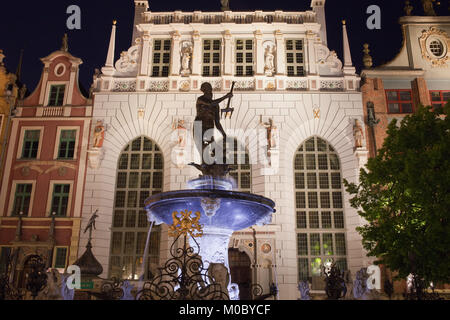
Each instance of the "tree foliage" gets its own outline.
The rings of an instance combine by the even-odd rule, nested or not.
[[[361,170],[359,184],[350,184],[345,180],[347,191],[352,195],[351,204],[368,223],[357,230],[363,237],[363,245],[370,256],[377,257],[377,264],[382,264],[399,273],[397,278],[406,278],[410,273],[427,283],[432,282],[450,283],[450,116],[450,104],[446,105],[443,116],[429,107],[420,107],[417,112],[404,118],[400,125],[394,119],[388,127],[388,136],[377,156],[368,161],[367,170]]]

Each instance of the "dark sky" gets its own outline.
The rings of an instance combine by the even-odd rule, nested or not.
[[[83,87],[89,89],[94,69],[102,67],[105,61],[113,18],[118,20],[116,51],[116,61],[120,52],[128,49],[131,42],[134,7],[133,0],[29,0],[25,1],[2,1],[0,24],[0,49],[4,50],[6,66],[11,71],[15,72],[19,59],[20,49],[25,49],[22,81],[33,91],[41,75],[42,65],[39,59],[60,48],[62,35],[69,32],[69,50],[73,55],[81,58],[84,62],[80,70],[80,76]],[[342,33],[341,20],[346,18],[348,28],[353,60],[359,72],[362,64],[362,44],[366,42],[370,43],[375,65],[390,61],[398,52],[401,46],[401,30],[397,19],[403,15],[404,0],[327,0],[326,8],[328,29],[328,43],[331,50],[335,50],[342,59]],[[230,0],[230,6],[233,11],[275,10],[296,11],[310,10],[311,0]],[[173,0],[150,0],[150,10],[155,12],[180,10],[187,11],[201,10],[206,11],[220,11],[220,0],[193,0],[189,1]],[[66,29],[67,7],[74,4],[80,6],[82,13],[82,30],[69,31]],[[382,30],[369,30],[366,26],[366,21],[369,16],[366,12],[367,7],[373,4],[380,5],[382,14]],[[448,15],[448,0],[443,0],[441,5],[436,9],[440,15]],[[411,0],[416,15],[422,15],[423,11],[420,0]]]

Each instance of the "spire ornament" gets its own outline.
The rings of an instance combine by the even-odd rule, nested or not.
[[[68,35],[69,34],[65,33],[62,39],[62,42],[61,51],[68,52]]]
[[[366,68],[371,68],[373,65],[373,61],[371,55],[370,56],[369,44],[365,43],[363,46],[364,48],[363,53],[364,51],[363,61],[365,69]]]

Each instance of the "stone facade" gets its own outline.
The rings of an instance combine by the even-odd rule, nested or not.
[[[368,154],[365,139],[362,148],[355,148],[354,129],[355,119],[364,124],[364,116],[362,94],[358,91],[360,79],[352,66],[347,34],[344,27],[345,63],[326,47],[326,29],[317,21],[324,21],[324,1],[312,1],[313,11],[301,12],[260,12],[246,13],[226,11],[218,13],[186,12],[155,13],[148,11],[143,13],[143,21],[137,19],[135,44],[114,63],[116,25],[114,25],[105,66],[93,81],[94,98],[92,132],[98,119],[102,122],[106,130],[97,165],[88,167],[82,214],[82,226],[88,221],[90,213],[98,209],[97,229],[93,236],[93,252],[105,269],[104,276],[108,276],[112,246],[112,231],[120,155],[134,139],[144,135],[158,145],[164,157],[163,192],[184,189],[188,181],[198,176],[199,172],[185,165],[196,159],[192,139],[188,139],[182,162],[172,161],[177,152],[177,143],[173,142],[174,124],[183,119],[188,137],[192,137],[192,128],[196,112],[195,106],[202,82],[211,82],[216,97],[224,95],[230,90],[232,81],[236,81],[235,93],[232,104],[236,110],[231,118],[223,121],[225,130],[249,150],[252,171],[251,192],[270,198],[276,202],[276,212],[270,225],[257,227],[234,234],[229,246],[247,254],[252,264],[252,282],[261,284],[267,293],[271,281],[279,285],[281,299],[295,299],[299,298],[298,283],[296,212],[294,180],[294,158],[299,146],[308,139],[316,136],[327,141],[339,156],[343,178],[355,183],[360,170],[366,162]],[[345,217],[345,237],[348,267],[353,273],[372,262],[366,256],[355,228],[363,223],[356,210],[350,207],[348,194],[342,188]],[[278,148],[270,154],[276,154],[276,165],[267,167],[267,162],[261,161],[261,149],[255,139],[248,139],[245,133],[255,129],[265,131],[260,123],[272,119],[279,132]],[[203,40],[220,39],[220,72],[212,77],[204,77],[202,53],[205,49]],[[252,40],[252,75],[237,76],[239,62],[236,43],[240,39]],[[302,40],[302,74],[290,74],[286,49],[289,39]],[[155,50],[159,52],[162,45],[154,40],[170,40],[169,56],[165,57],[168,68],[165,77],[155,71]],[[170,241],[163,226],[160,240],[161,244],[160,262],[166,260]],[[182,48],[192,45],[190,65],[183,61]],[[274,51],[273,70],[264,50],[269,42]],[[80,245],[85,246],[87,238],[82,235]],[[136,1],[140,11],[145,1]]]

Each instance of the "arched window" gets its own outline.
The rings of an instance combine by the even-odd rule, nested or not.
[[[144,208],[144,202],[150,196],[162,192],[163,186],[163,156],[159,147],[152,141],[145,137],[139,137],[126,147],[119,158],[113,218],[110,261],[110,277],[117,277],[121,279],[137,280],[142,274],[143,257],[145,249],[149,224],[147,220],[147,214]],[[160,227],[153,227],[149,246],[148,265],[153,264],[159,265],[160,237]]]
[[[343,197],[343,189],[341,169],[339,158],[333,147],[325,141],[317,137],[313,137],[305,142],[296,152],[294,168],[295,172],[296,221],[298,270],[299,281],[308,280],[312,282],[314,290],[323,289],[324,285],[323,280],[319,278],[321,274],[321,267],[328,261],[334,261],[342,271],[347,270],[346,246]]]
[[[238,190],[242,192],[252,192],[252,176],[250,160],[248,152],[245,147],[239,143],[237,139],[228,138],[224,147],[225,152],[226,156],[227,162],[233,170],[230,174],[231,177],[235,179],[237,186]]]

